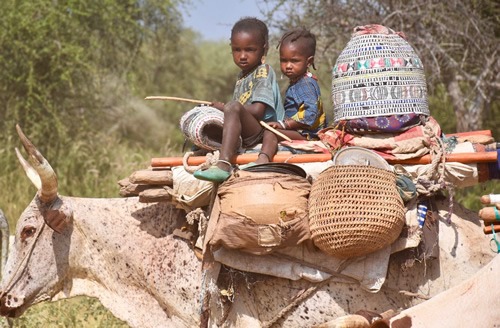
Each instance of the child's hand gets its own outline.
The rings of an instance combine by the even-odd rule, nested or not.
[[[211,106],[221,111],[223,111],[224,107],[225,104],[221,102],[212,102]]]
[[[275,129],[283,129],[283,126],[278,122],[267,122],[267,124],[271,127]]]

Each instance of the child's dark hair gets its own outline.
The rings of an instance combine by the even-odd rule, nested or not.
[[[269,36],[268,38],[269,32],[267,26],[264,22],[254,17],[244,17],[235,23],[231,31],[231,39],[236,33],[243,32],[249,32],[253,33],[256,32],[256,34],[260,39],[263,43],[265,48],[265,53],[266,55],[269,45]]]
[[[314,34],[307,30],[303,28],[299,28],[297,29],[291,30],[285,33],[281,38],[278,44],[278,48],[279,47],[284,44],[288,44],[296,42],[299,47],[303,50],[308,57],[315,55],[316,45],[316,38]]]

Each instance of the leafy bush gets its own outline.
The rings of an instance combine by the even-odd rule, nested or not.
[[[9,319],[11,323],[11,327],[28,328],[51,327],[68,327],[91,328],[101,327],[104,328],[125,328],[129,326],[115,317],[95,299],[86,297],[76,297],[71,299],[58,301],[53,303],[43,303],[36,305],[29,309],[21,318]],[[4,317],[3,321],[8,321]]]

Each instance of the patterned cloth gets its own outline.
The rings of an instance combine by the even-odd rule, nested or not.
[[[339,56],[333,69],[332,76],[332,98],[334,110],[334,122],[362,118],[400,115],[413,114],[419,114],[430,115],[428,108],[426,80],[422,63],[417,54],[411,46],[404,38],[402,34],[380,25],[368,25],[355,28],[352,38]]]
[[[294,83],[290,84],[286,91],[284,107],[285,109],[285,116],[305,125],[309,126],[309,129],[298,130],[298,132],[309,140],[313,140],[318,138],[317,133],[319,130],[325,128],[327,124],[326,119],[321,100],[320,89],[315,76],[308,72],[304,76]]]
[[[382,132],[393,133],[404,131],[421,123],[420,114],[412,113],[401,115],[395,115],[372,117],[359,118],[348,120],[342,120],[338,122],[338,129],[344,129],[349,132],[358,133]]]
[[[371,149],[387,160],[396,159],[406,159],[420,157],[430,152],[429,146],[432,141],[425,133],[424,129],[424,125],[418,125],[403,132],[397,133],[389,133],[367,134],[363,135],[357,134],[353,134],[337,129],[329,128],[321,130],[318,134],[321,140],[333,150],[338,150],[344,147],[355,146]],[[427,123],[436,136],[441,136],[441,129],[437,121],[430,115]]]
[[[261,64],[253,71],[245,76],[240,76],[236,83],[233,95],[233,99],[239,102],[243,105],[249,105],[255,102],[260,102],[266,104],[266,108],[263,120],[267,122],[282,120],[284,116],[284,110],[280,93],[279,86],[278,86],[275,73],[271,66],[265,64]]]

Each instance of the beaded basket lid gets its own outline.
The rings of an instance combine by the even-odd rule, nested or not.
[[[422,63],[412,46],[405,39],[404,34],[380,25],[368,25],[355,28],[351,39],[339,56],[332,72],[332,98],[334,110],[334,121],[358,118],[408,114],[413,113],[430,115],[428,108],[426,80]]]

